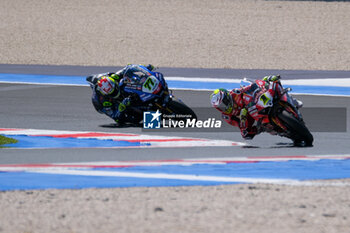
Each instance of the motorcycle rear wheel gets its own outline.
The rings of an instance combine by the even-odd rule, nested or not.
[[[278,116],[279,119],[283,122],[290,132],[291,134],[290,136],[293,141],[295,146],[304,146],[311,147],[313,143],[313,136],[303,122],[297,119],[290,113],[285,110],[283,110]]]

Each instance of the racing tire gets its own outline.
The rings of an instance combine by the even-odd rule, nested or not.
[[[294,141],[294,145],[297,146],[302,147],[306,146],[307,147],[311,147],[313,143],[313,136],[303,122],[297,119],[290,113],[285,110],[283,110],[278,116],[279,119],[283,122],[290,132],[291,133],[290,138]]]
[[[183,119],[197,119],[197,117],[193,110],[186,105],[182,102],[176,99],[172,99],[168,104],[167,107],[170,111],[168,112],[171,114],[178,114],[186,116],[190,116]]]

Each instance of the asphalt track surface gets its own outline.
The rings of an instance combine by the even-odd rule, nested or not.
[[[280,156],[303,155],[337,155],[350,153],[350,135],[349,130],[350,120],[348,116],[344,128],[347,132],[313,132],[315,140],[313,148],[300,148],[292,147],[289,139],[265,134],[259,135],[251,141],[246,141],[247,146],[239,147],[170,148],[90,149],[0,149],[0,164],[27,163],[85,162],[92,161],[120,161],[143,160],[162,160],[192,158],[214,158],[252,156]],[[90,102],[91,91],[89,87],[18,84],[0,84],[0,128],[20,128],[88,131],[134,133],[143,133],[139,127],[120,128],[110,127],[112,122],[109,118],[96,112]],[[48,66],[21,66],[1,65],[1,73],[55,74],[76,75],[83,75],[112,70],[105,67],[70,67]],[[349,72],[325,71],[271,71],[261,70],[249,71],[251,75],[244,75],[242,70],[216,70],[220,78],[248,76],[252,78],[262,76],[270,72],[285,74],[286,78],[293,77],[293,72],[297,75],[305,74],[305,78],[331,77],[336,78],[349,77]],[[346,108],[349,117],[350,98],[344,97],[314,96],[303,95],[297,97],[303,101],[305,107],[337,107]],[[221,139],[243,142],[241,135],[237,132],[153,132],[148,134],[194,137],[198,138]],[[178,90],[173,93],[191,107],[209,107],[209,91],[182,91]],[[192,77],[213,77],[214,70],[206,72],[207,76],[203,76],[203,69],[169,69],[160,70],[166,75]],[[321,117],[315,113],[308,119],[316,119]]]

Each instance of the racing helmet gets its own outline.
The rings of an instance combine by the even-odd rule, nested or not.
[[[138,83],[144,79],[152,75],[148,70],[143,68],[139,65],[128,65],[125,70],[124,75],[123,77],[126,82],[131,83]]]
[[[120,92],[118,84],[114,79],[107,75],[104,75],[100,77],[97,83],[97,90],[103,95],[109,96],[113,98],[117,98],[120,94]]]
[[[234,104],[233,101],[232,97],[230,93],[230,92],[225,89],[219,88],[221,89],[217,89],[210,95],[211,105],[221,111],[228,114],[232,112]]]

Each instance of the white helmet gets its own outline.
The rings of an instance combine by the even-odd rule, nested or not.
[[[225,89],[219,88],[221,89],[217,89],[210,95],[211,105],[221,111],[225,113],[231,113],[232,111],[233,105],[233,101],[232,97],[229,92]]]
[[[97,90],[103,95],[108,95],[114,98],[116,98],[119,96],[120,92],[119,87],[115,80],[107,75],[105,75],[100,77],[97,83]]]

